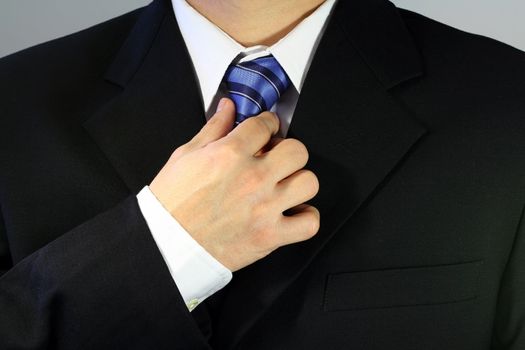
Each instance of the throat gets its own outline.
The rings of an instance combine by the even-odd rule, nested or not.
[[[243,46],[248,47],[258,45],[272,46],[291,31],[304,19],[317,9],[325,0],[221,0],[186,0],[192,7]]]

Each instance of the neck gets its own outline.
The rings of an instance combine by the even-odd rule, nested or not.
[[[186,0],[191,6],[242,45],[246,47],[257,45],[271,46],[282,38],[326,0]]]

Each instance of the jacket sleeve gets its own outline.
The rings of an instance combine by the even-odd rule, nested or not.
[[[209,349],[206,341],[186,307],[153,240],[139,208],[135,197],[131,196],[115,207],[80,225],[23,260],[0,277],[0,349],[191,349]]]
[[[501,283],[496,314],[495,325],[492,340],[492,349],[497,350],[520,350],[525,349],[525,216],[525,210],[524,209],[515,239],[512,251],[508,260],[506,268]]]

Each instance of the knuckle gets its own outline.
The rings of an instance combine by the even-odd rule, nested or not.
[[[260,132],[269,133],[273,132],[272,131],[268,121],[268,117],[267,119],[266,114],[263,114],[259,116],[254,118],[250,118],[250,119],[255,126],[256,129],[260,130]]]
[[[267,112],[264,112],[260,115],[262,119],[264,119],[266,126],[272,134],[277,131],[279,130],[280,122],[278,116],[273,112],[265,111]]]
[[[265,209],[258,212],[259,216],[254,216],[253,220],[260,224],[256,225],[255,226],[251,236],[252,244],[266,251],[275,249],[278,245],[277,239],[277,235],[276,231],[268,221],[268,217],[267,210]]]
[[[286,139],[288,142],[288,146],[292,149],[294,154],[301,159],[302,159],[305,165],[309,158],[309,153],[305,145],[300,141],[296,139],[290,138],[291,139]]]
[[[273,112],[269,111],[265,111],[261,113],[260,116],[270,119],[276,119],[277,117],[277,115]]]
[[[308,193],[312,195],[312,196],[318,193],[320,185],[317,176],[311,171],[306,169],[305,174],[305,175],[307,183]]]
[[[255,195],[259,192],[257,190],[262,186],[265,181],[266,175],[260,168],[251,167],[242,172],[238,181],[238,182],[244,186],[246,190],[246,192],[251,193],[255,200],[260,197]]]
[[[231,160],[239,158],[242,153],[243,147],[242,142],[235,138],[231,138],[226,142],[220,144],[220,147],[218,147],[217,151],[220,157],[229,160]]]
[[[316,234],[319,231],[320,227],[320,217],[317,210],[315,210],[309,217],[308,225],[307,227],[306,234],[308,238],[310,238]]]

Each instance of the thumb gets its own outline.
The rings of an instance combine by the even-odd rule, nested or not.
[[[190,142],[193,147],[200,148],[225,136],[232,130],[235,118],[235,106],[232,100],[227,98],[222,98],[219,102],[216,113],[213,115],[199,132]]]

